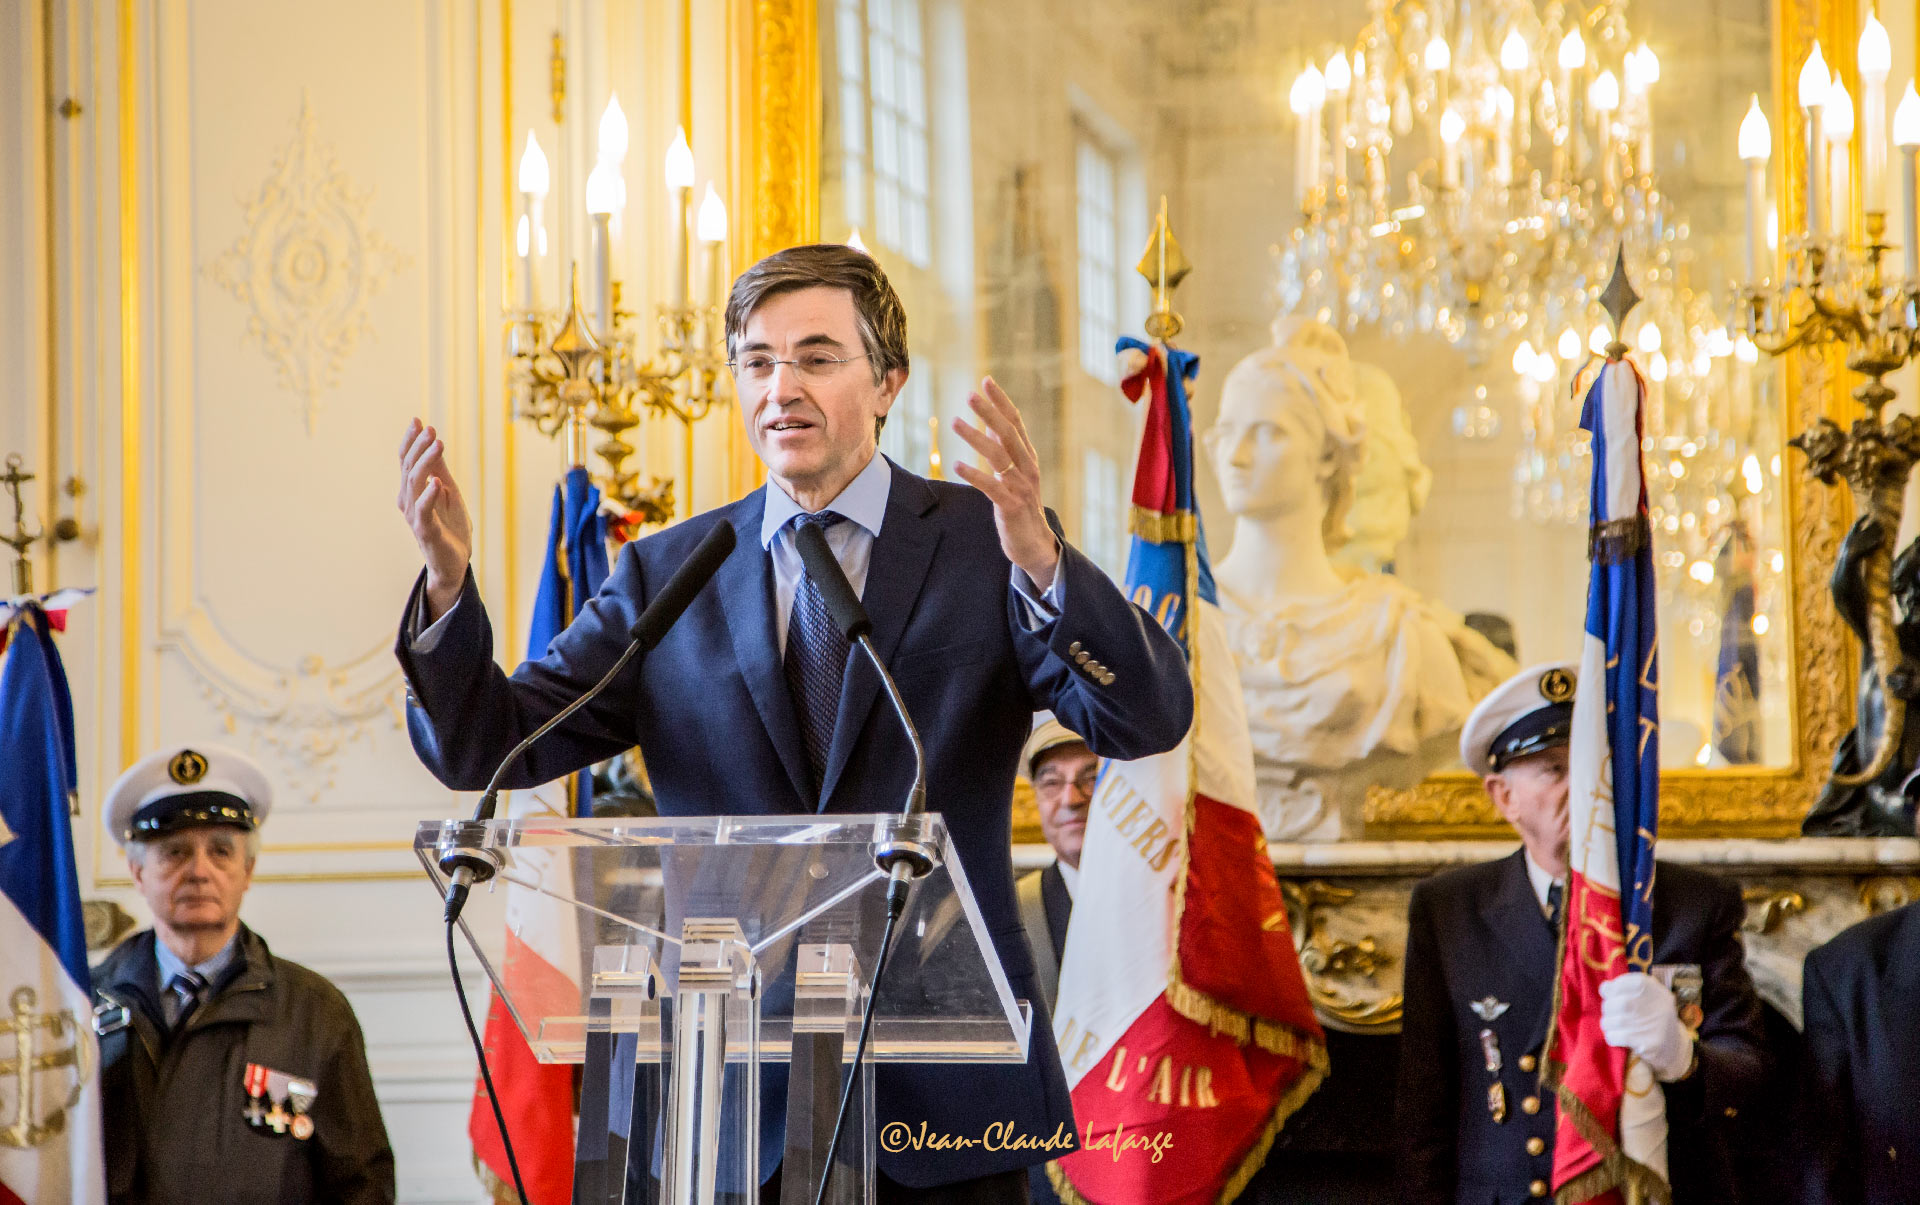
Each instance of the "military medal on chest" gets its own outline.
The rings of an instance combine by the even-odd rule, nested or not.
[[[1470,1002],[1470,1009],[1488,1026],[1481,1029],[1478,1035],[1485,1068],[1491,1079],[1487,1095],[1487,1106],[1491,1120],[1496,1124],[1503,1124],[1507,1115],[1507,1104],[1504,1086],[1499,1077],[1503,1067],[1503,1058],[1497,1037],[1490,1024],[1508,1011],[1510,1005],[1490,995],[1480,1000]]]
[[[313,1082],[254,1063],[248,1063],[242,1080],[248,1096],[248,1104],[242,1111],[244,1119],[257,1132],[270,1132],[275,1135],[291,1135],[294,1139],[304,1141],[311,1138],[315,1128],[311,1110],[318,1091]]]

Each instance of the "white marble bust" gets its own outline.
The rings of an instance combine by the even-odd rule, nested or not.
[[[1332,553],[1335,563],[1371,572],[1383,572],[1394,562],[1399,545],[1407,538],[1413,516],[1423,509],[1431,488],[1432,474],[1424,463],[1399,390],[1385,368],[1355,360],[1353,370],[1357,411],[1365,427],[1364,453],[1354,486],[1354,501],[1347,517],[1352,538]]]
[[[1513,663],[1455,615],[1387,576],[1336,567],[1329,553],[1348,538],[1345,522],[1364,443],[1353,399],[1353,371],[1338,333],[1318,323],[1275,324],[1285,343],[1248,355],[1225,378],[1218,420],[1206,438],[1234,529],[1230,552],[1215,568],[1215,578],[1247,705],[1256,768],[1258,807],[1270,841],[1323,841],[1360,836],[1362,805],[1368,785],[1408,786],[1450,760],[1459,729],[1478,698],[1514,671]]]

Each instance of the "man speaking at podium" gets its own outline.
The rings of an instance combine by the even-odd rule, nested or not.
[[[480,789],[515,743],[593,685],[620,655],[641,609],[716,523],[733,525],[736,547],[663,641],[588,706],[533,746],[505,786],[531,787],[639,745],[664,815],[897,811],[913,779],[913,755],[876,675],[833,625],[793,543],[797,524],[817,524],[874,624],[873,636],[927,745],[927,810],[943,813],[1014,995],[1037,1004],[1025,1066],[882,1065],[876,1083],[876,1120],[972,1139],[997,1122],[1037,1142],[1076,1127],[1017,911],[1009,852],[1011,788],[1033,711],[1050,709],[1100,756],[1131,760],[1172,749],[1189,729],[1193,700],[1181,648],[1064,539],[1042,504],[1041,467],[1013,402],[989,379],[970,401],[981,427],[954,421],[985,467],[958,466],[969,487],[921,479],[877,454],[877,434],[909,374],[905,313],[882,269],[868,254],[840,245],[790,247],[757,263],[734,283],[726,313],[727,349],[748,441],[767,468],[768,483],[744,497],[624,547],[603,590],[538,660],[507,676],[494,664],[490,625],[470,573],[471,521],[435,430],[413,423],[402,446],[399,503],[427,564],[409,602],[397,651],[410,687],[409,727],[417,753],[450,789]],[[880,1201],[1026,1201],[1025,1166],[1065,1151],[984,1149],[976,1142],[957,1149],[879,1153]],[[780,1094],[768,1091],[760,1167],[774,1171],[785,1139]]]

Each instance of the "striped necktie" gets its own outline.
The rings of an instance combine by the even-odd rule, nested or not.
[[[784,668],[817,789],[821,785],[834,730],[842,682],[850,650],[850,643],[831,618],[817,583],[803,570],[795,592],[787,633]],[[827,529],[845,520],[841,514],[824,512],[797,515],[792,522],[795,534],[803,524]]]
[[[209,983],[205,976],[190,968],[174,975],[168,982],[166,1007],[171,1016],[170,1027],[175,1033],[183,1028],[202,1000]]]

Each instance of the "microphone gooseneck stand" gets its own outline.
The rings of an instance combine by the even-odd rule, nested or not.
[[[828,544],[821,527],[803,523],[793,536],[808,576],[817,584],[833,622],[850,641],[858,645],[876,670],[910,743],[915,765],[914,779],[902,815],[911,819],[925,813],[926,767],[924,748],[896,684],[870,639],[872,624]],[[888,873],[885,922],[869,991],[864,1005],[855,1052],[839,1102],[836,1120],[822,1163],[821,1178],[814,1205],[823,1205],[834,1168],[834,1157],[848,1120],[850,1104],[871,1036],[876,1001],[899,919],[903,916],[912,882],[932,871],[933,862],[925,851],[911,842],[890,843],[875,855],[878,865]]]
[[[499,855],[482,845],[486,823],[495,817],[500,787],[509,770],[535,741],[549,732],[603,692],[634,658],[656,646],[732,551],[736,536],[730,523],[715,523],[681,567],[672,575],[629,630],[629,643],[609,670],[595,684],[516,745],[495,770],[470,822],[462,825],[451,846],[440,858],[440,869],[449,876],[444,909],[449,964],[458,1001],[475,1052],[521,1205],[529,1203],[512,1143],[492,1079],[482,1039],[474,1021],[458,965],[453,931],[473,884],[491,879],[499,868]]]

